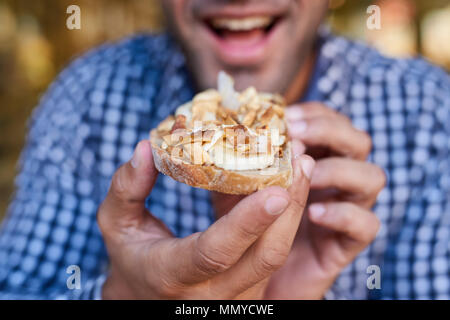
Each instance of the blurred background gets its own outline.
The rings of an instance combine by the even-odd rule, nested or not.
[[[90,48],[107,41],[113,41],[138,31],[157,32],[164,29],[164,21],[158,0],[0,0],[0,220],[4,215],[13,191],[13,181],[16,171],[16,164],[25,138],[27,119],[48,85],[58,72],[70,61]],[[331,27],[337,33],[369,42],[387,55],[403,57],[422,55],[432,62],[450,70],[450,5],[448,0],[331,0],[328,21]],[[365,11],[370,4],[378,4],[381,9],[381,30],[369,31],[366,27],[366,21],[369,16]],[[81,30],[70,30],[66,29],[67,6],[77,4],[81,9]]]

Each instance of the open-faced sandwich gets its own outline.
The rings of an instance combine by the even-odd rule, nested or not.
[[[157,128],[151,131],[150,137],[155,165],[159,171],[191,186],[231,194],[248,194],[269,186],[280,186],[286,188],[292,183],[292,170],[290,156],[290,145],[287,139],[286,125],[284,119],[284,100],[281,96],[267,93],[258,93],[252,86],[240,93],[235,91],[232,78],[221,71],[218,78],[218,90],[212,89],[197,94],[192,101],[178,107],[174,116],[170,116],[159,124]]]

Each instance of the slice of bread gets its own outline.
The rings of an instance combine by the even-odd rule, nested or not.
[[[150,137],[155,165],[158,171],[180,182],[196,187],[228,194],[249,194],[269,186],[279,186],[287,189],[292,184],[292,169],[290,155],[290,143],[286,143],[284,155],[278,163],[266,169],[259,170],[231,171],[222,169],[213,165],[208,166],[193,164],[177,157],[173,157],[165,150],[161,148],[162,138],[155,128],[151,133]]]
[[[292,182],[291,152],[284,117],[284,99],[278,95],[259,93],[252,86],[241,93],[234,91],[233,80],[225,74],[219,74],[218,90],[211,89],[198,94],[189,102],[179,107],[174,116],[170,116],[159,124],[159,126],[151,131],[150,137],[155,165],[160,172],[188,185],[229,194],[248,194],[270,186],[279,186],[287,189]]]

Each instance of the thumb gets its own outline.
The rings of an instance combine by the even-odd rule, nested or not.
[[[309,192],[309,187],[310,179],[315,163],[312,158],[304,154],[304,148],[299,141],[292,140],[292,164],[294,172],[293,182],[288,191],[290,201],[289,205],[278,218],[269,225],[264,232],[245,253],[234,266],[219,276],[220,285],[227,286],[234,284],[233,288],[238,289],[234,294],[238,294],[255,285],[270,275],[284,264],[290,252],[304,209]]]
[[[144,140],[139,142],[134,152],[132,159],[120,167],[113,176],[109,191],[102,205],[102,211],[106,211],[110,218],[131,219],[143,216],[145,209],[145,200],[150,193],[153,187],[157,177],[157,171],[154,165],[151,146],[149,141]]]

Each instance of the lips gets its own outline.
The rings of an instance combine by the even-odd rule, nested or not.
[[[238,31],[236,32],[243,31],[247,31],[255,29],[264,29],[270,26],[274,20],[274,18],[269,16],[252,16],[254,17],[234,18],[214,18],[210,20],[210,24],[217,30],[221,30]]]
[[[280,15],[258,14],[244,16],[214,16],[203,20],[203,24],[217,56],[226,64],[235,66],[256,64],[262,62],[267,54],[274,34],[282,19]]]

